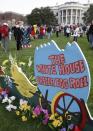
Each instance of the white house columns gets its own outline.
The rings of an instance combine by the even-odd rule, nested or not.
[[[82,23],[82,17],[81,10],[79,9],[63,9],[62,11],[61,9],[60,15],[61,15],[59,20],[61,20],[57,23],[70,24],[75,24]]]
[[[83,13],[89,8],[89,4],[84,5],[77,2],[67,2],[64,4],[52,7],[51,8],[54,13],[56,16],[58,20],[58,22],[60,25],[65,24],[63,25],[71,24],[69,25],[74,24],[83,23],[82,17],[83,19]],[[59,15],[56,15],[57,14]]]
[[[71,9],[71,20],[70,24],[72,25],[73,24],[72,17],[73,13],[73,9]]]

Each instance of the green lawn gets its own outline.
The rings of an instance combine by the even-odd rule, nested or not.
[[[15,41],[13,39],[9,44],[9,52],[7,53],[5,53],[0,47],[0,65],[2,64],[3,60],[8,59],[9,53],[12,52],[10,53],[14,56],[16,55],[18,61],[28,62],[28,59],[31,55],[33,60],[34,58],[34,53],[35,47],[40,45],[41,44],[45,43],[51,40],[51,39],[55,40],[55,41],[58,45],[60,48],[64,48],[67,42],[70,41],[71,43],[72,39],[73,38],[68,39],[63,36],[61,36],[58,38],[57,39],[55,35],[53,35],[53,37],[49,40],[45,38],[41,40],[34,40],[31,42],[32,46],[32,48],[25,49],[19,50],[21,51],[16,51]],[[41,126],[38,130],[36,126],[38,124],[34,121],[32,121],[24,123],[20,121],[17,117],[14,112],[10,113],[4,109],[4,105],[0,104],[0,131],[44,131],[42,130],[46,131],[50,131],[50,129],[46,126]],[[93,80],[92,82],[93,76],[93,50],[91,49],[90,48],[86,38],[84,37],[85,38],[80,38],[78,39],[78,43],[82,50],[88,62],[91,74],[91,90],[89,98],[87,103],[90,111],[93,116]],[[32,64],[31,73],[32,74],[34,74],[34,71],[33,66]]]

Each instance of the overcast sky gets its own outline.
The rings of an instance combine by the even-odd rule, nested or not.
[[[69,1],[75,1],[75,2],[79,1],[81,3],[82,2],[83,3],[87,3],[88,1],[88,0],[2,0],[2,2],[0,2],[0,12],[10,11],[17,12],[17,13],[24,14],[24,15],[27,14],[31,13],[31,10],[37,7],[54,6],[57,4],[62,4]],[[93,1],[93,0],[90,0],[92,3]]]

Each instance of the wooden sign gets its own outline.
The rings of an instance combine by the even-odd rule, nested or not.
[[[52,40],[51,42],[40,46],[35,49],[34,63],[35,77],[37,81],[39,90],[40,90],[44,97],[45,97],[46,92],[48,89],[48,101],[52,102],[57,95],[63,92],[71,95],[74,96],[79,99],[83,99],[85,103],[86,102],[87,102],[90,91],[90,74],[87,62],[80,48],[76,42],[72,43],[73,44],[67,43],[67,44],[64,50],[59,49],[59,48],[56,43]],[[77,106],[76,107],[76,102],[73,102],[73,103],[70,108],[70,112],[71,111],[77,112],[79,110]],[[70,96],[68,94],[65,99],[66,103],[65,104],[68,105],[68,104],[71,100]],[[61,108],[64,104],[65,103],[60,102],[59,101],[59,105],[61,105]]]

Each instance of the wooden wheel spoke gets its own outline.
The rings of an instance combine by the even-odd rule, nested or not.
[[[74,100],[74,98],[72,98],[68,106],[67,107],[66,111],[68,111],[68,110],[72,104]]]
[[[63,96],[63,99],[64,109],[66,109],[65,100],[65,96]]]
[[[58,107],[56,107],[64,112],[66,110],[64,109],[58,104]]]

